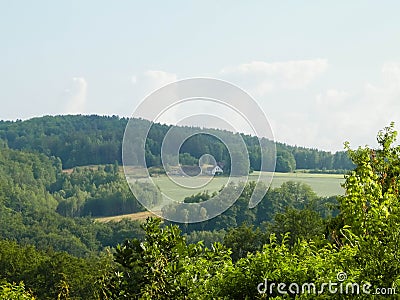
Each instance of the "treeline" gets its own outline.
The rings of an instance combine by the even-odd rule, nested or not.
[[[129,203],[125,195],[131,195],[126,182],[119,174],[118,164],[93,167],[81,167],[67,172],[62,170],[60,159],[48,157],[44,155],[2,148],[0,154],[0,296],[9,299],[30,299],[34,296],[40,299],[119,299],[120,295],[115,297],[114,273],[119,271],[119,265],[110,254],[115,252],[116,245],[132,238],[143,239],[144,231],[137,222],[125,220],[119,222],[99,223],[88,217],[81,217],[92,207],[91,214],[101,211],[113,212],[118,209],[122,199]],[[322,200],[307,186],[295,183],[286,183],[280,188],[270,190],[258,208],[248,211],[248,197],[254,187],[251,183],[246,186],[239,200],[226,212],[221,216],[204,223],[180,226],[193,244],[208,237],[209,245],[221,239],[225,246],[233,249],[231,256],[234,262],[249,253],[261,248],[270,232],[284,232],[288,227],[278,227],[274,216],[297,213],[301,219],[306,212],[316,209],[310,226],[297,226],[298,234],[293,236],[295,240],[303,234],[314,236],[323,233],[325,228],[324,217],[333,213],[322,201],[336,203],[334,198]],[[187,198],[185,202],[199,202],[207,200],[211,195],[204,193]],[[247,241],[244,241],[241,230],[251,230],[250,223],[259,229],[251,236],[246,232]],[[146,193],[153,198],[153,191],[145,186],[142,190],[142,194]],[[239,232],[234,228],[240,225]],[[289,207],[294,211],[286,211]]]
[[[349,150],[350,155],[357,167],[345,178],[346,195],[338,198],[338,215],[321,222],[317,212],[307,205],[302,210],[287,206],[284,212],[276,214],[272,223],[264,230],[243,226],[231,230],[224,236],[222,244],[217,242],[206,248],[202,242],[189,245],[177,226],[162,227],[159,220],[148,220],[143,226],[146,233],[143,239],[132,239],[117,247],[114,257],[116,264],[103,283],[102,290],[108,299],[117,299],[121,296],[132,299],[322,299],[396,299],[400,282],[399,240],[400,210],[400,147],[393,145],[397,134],[390,126],[378,135],[379,149],[360,148],[355,151]],[[201,203],[206,197],[199,195],[186,201]]]
[[[56,210],[59,214],[69,217],[77,217],[90,216],[94,217],[119,215],[143,211],[144,207],[137,200],[135,196],[140,194],[141,203],[146,203],[149,208],[158,205],[161,201],[161,196],[158,190],[152,184],[141,182],[135,182],[130,185],[135,190],[135,195],[131,191],[126,180],[120,173],[118,163],[112,165],[98,166],[93,168],[87,167],[76,167],[70,174],[63,172],[57,176],[57,180],[49,186],[49,192],[59,201]]]
[[[60,157],[64,168],[71,168],[75,166],[81,166],[95,164],[111,164],[117,161],[121,164],[121,143],[127,119],[120,118],[116,116],[106,117],[102,117],[94,115],[88,116],[46,116],[37,118],[33,118],[25,121],[0,121],[0,137],[6,144],[9,148],[21,150],[30,150],[42,153],[48,156]]]
[[[109,254],[104,253],[99,256],[80,258],[64,252],[56,252],[49,249],[45,251],[41,251],[30,245],[22,246],[13,241],[0,240],[0,299],[14,300],[27,299],[25,300],[40,299],[99,299],[101,291],[96,281],[101,281],[101,274],[107,272],[110,267],[112,260]]]
[[[223,213],[209,220],[197,223],[181,224],[177,224],[181,229],[183,233],[190,234],[195,231],[216,231],[239,227],[245,224],[261,228],[265,228],[274,222],[274,218],[280,214],[285,214],[289,209],[300,210],[309,210],[315,212],[320,220],[336,216],[338,212],[337,207],[338,204],[336,196],[328,197],[318,197],[309,185],[290,181],[282,184],[279,188],[268,189],[267,193],[256,207],[249,209],[249,200],[255,188],[255,183],[251,182],[246,184],[236,202]],[[173,220],[176,216],[187,215],[189,219],[193,219],[203,211],[206,216],[208,212],[206,208],[201,205],[212,197],[218,197],[217,193],[211,194],[207,192],[203,192],[184,199],[184,203],[196,203],[197,205],[188,208],[179,203],[172,205],[163,208],[163,215]],[[216,201],[216,205],[219,205],[225,201],[229,201],[230,191]],[[235,190],[240,189],[238,185],[231,186],[228,190]],[[208,202],[207,209],[213,209]],[[167,221],[166,224],[174,224]]]
[[[60,159],[47,157],[44,155],[2,148],[0,154],[0,296],[5,298],[30,299],[34,296],[40,299],[119,299],[119,295],[107,298],[109,294],[115,293],[113,280],[114,272],[119,272],[119,266],[109,254],[115,252],[116,245],[132,238],[143,239],[144,231],[137,222],[125,220],[119,222],[99,223],[88,217],[81,217],[91,208],[91,214],[102,211],[115,212],[123,201],[130,203],[124,195],[131,195],[126,182],[118,173],[118,164],[93,167],[81,167],[67,172],[62,170]],[[181,226],[193,244],[207,236],[210,244],[220,240],[233,249],[232,259],[237,260],[253,250],[260,249],[265,241],[268,232],[274,232],[274,214],[286,213],[284,204],[300,213],[305,207],[312,206],[321,212],[314,215],[315,222],[310,223],[313,230],[306,234],[313,235],[324,231],[323,216],[331,210],[325,205],[316,203],[319,198],[307,186],[295,183],[287,183],[281,187],[270,191],[262,202],[270,203],[261,205],[258,210],[247,210],[248,196],[253,188],[252,184],[247,185],[237,203],[221,216],[202,224]],[[235,227],[241,224],[244,231],[246,224],[253,224],[263,232],[258,238],[248,239],[246,243],[237,242],[243,238],[235,234]],[[210,195],[205,193],[186,198],[186,202],[198,202],[206,200]],[[148,193],[153,198],[151,190],[143,186],[142,193]]]
[[[107,224],[96,223],[87,218],[62,217],[55,212],[57,201],[51,189],[60,173],[59,159],[50,159],[41,155],[5,149],[0,150],[0,227],[2,239],[0,243],[0,298],[11,299],[112,299],[284,299],[292,298],[309,299],[374,299],[395,298],[400,283],[399,238],[400,214],[400,146],[395,146],[397,132],[390,126],[378,134],[379,149],[371,149],[367,147],[348,152],[356,167],[346,176],[344,196],[319,199],[306,185],[290,182],[269,191],[257,210],[248,210],[247,206],[254,184],[247,184],[234,206],[213,223],[181,224],[181,230],[173,224],[161,224],[161,219],[149,219],[139,227],[137,223],[126,221]],[[105,177],[92,175],[85,181],[99,184],[113,176],[116,167],[108,164]],[[201,203],[213,196],[203,193],[184,199],[188,203]],[[122,243],[114,248],[103,247],[111,244],[117,239]],[[93,250],[88,252],[89,245],[93,245]],[[88,249],[79,249],[84,244]]]
[[[121,223],[102,223],[96,222],[87,216],[115,214],[139,211],[143,209],[130,191],[127,182],[117,173],[116,166],[110,165],[91,170],[87,168],[77,169],[71,174],[62,172],[60,159],[54,158],[49,158],[42,154],[29,153],[3,148],[0,152],[0,236],[4,239],[17,241],[22,244],[32,244],[41,249],[51,249],[68,252],[77,256],[83,256],[100,251],[109,246],[114,246],[124,238],[139,235],[141,231],[137,223],[125,221]]]
[[[132,239],[117,247],[115,257],[116,267],[104,283],[108,298],[117,299],[120,294],[132,299],[387,299],[398,299],[398,289],[400,282],[400,253],[399,242],[400,208],[400,146],[395,146],[396,134],[392,124],[378,134],[379,149],[361,148],[354,151],[349,149],[349,154],[356,166],[346,177],[344,186],[346,194],[338,198],[338,215],[321,221],[320,216],[307,199],[296,199],[293,203],[303,202],[307,205],[300,209],[286,206],[283,213],[275,214],[273,222],[268,224],[267,230],[244,225],[229,231],[223,238],[223,243],[215,242],[209,247],[204,247],[203,241],[189,245],[177,226],[162,227],[159,220],[148,220],[143,226],[146,234],[143,240]],[[209,196],[200,194],[185,200],[192,203],[201,203]],[[297,189],[293,184],[290,193]]]
[[[128,119],[116,116],[78,115],[68,115],[66,116],[47,116],[21,121],[0,121],[0,143],[12,149],[27,150],[43,153],[48,156],[55,156],[61,159],[63,168],[71,168],[78,166],[104,164],[122,163],[121,152],[123,135]],[[345,152],[338,152],[334,153],[301,147],[295,147],[280,143],[276,143],[277,153],[276,172],[290,172],[296,169],[313,169],[322,171],[333,170],[348,170],[354,167],[352,163]],[[212,154],[218,162],[224,162],[225,168],[229,171],[230,156],[225,146],[215,137],[205,134],[200,134],[190,138],[181,146],[180,153],[189,153],[189,162],[193,163],[206,153]],[[160,153],[162,140],[171,126],[158,124],[153,124],[149,132],[146,142],[146,162],[148,167],[161,165]],[[260,170],[261,149],[257,138],[247,135],[241,135],[246,144],[249,156],[251,170]],[[145,120],[135,119],[133,124],[139,128],[149,123]],[[191,127],[180,127],[182,134],[192,131]],[[221,134],[228,136],[234,135],[225,131],[217,131]],[[265,139],[264,143],[269,143]]]

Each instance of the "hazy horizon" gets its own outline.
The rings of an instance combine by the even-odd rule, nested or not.
[[[117,115],[95,114],[56,114],[54,115],[48,115],[34,116],[23,119],[17,119],[19,118],[6,120],[4,119],[0,119],[0,121],[8,121],[10,122],[25,121],[36,118],[40,118],[48,116],[53,116],[51,117],[60,116],[66,116],[73,115],[77,116],[80,115],[85,116],[96,115],[102,117],[109,117],[116,116],[120,118],[125,118],[129,119],[130,117],[121,116]],[[294,144],[290,144],[285,141],[275,139],[275,143],[285,144],[289,146],[312,149],[316,149],[320,151],[323,151],[330,152],[334,153],[338,151],[345,151],[344,147],[341,149],[335,150],[331,150],[321,149],[314,146],[309,147],[307,146],[298,145]],[[165,123],[155,122],[156,124],[167,125],[182,127],[192,126],[196,128],[203,128],[221,130],[225,130],[230,132],[237,133],[228,129],[224,129],[211,127],[207,127],[192,125],[180,125]],[[254,134],[238,131],[237,130],[238,133],[252,136],[256,136]],[[144,120],[149,121],[151,120],[144,119]]]
[[[0,78],[2,85],[0,92],[0,119],[8,120],[27,119],[36,116],[66,114],[88,114],[130,116],[142,99],[157,88],[180,79],[196,77],[208,77],[226,80],[244,89],[257,101],[269,120],[276,140],[289,144],[329,151],[343,150],[343,142],[348,140],[353,148],[364,145],[375,146],[376,133],[393,120],[399,126],[400,110],[400,28],[397,13],[400,4],[394,1],[379,3],[370,1],[360,2],[337,1],[333,3],[279,3],[259,1],[251,3],[214,2],[208,1],[184,3],[176,1],[165,3],[124,1],[117,3],[68,1],[0,2],[0,34],[3,43],[0,49]],[[193,107],[182,107],[182,113],[192,112]],[[171,115],[165,120],[173,124],[177,119]]]

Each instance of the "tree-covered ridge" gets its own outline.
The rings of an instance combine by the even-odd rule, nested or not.
[[[322,220],[336,215],[338,212],[336,208],[337,204],[337,200],[335,196],[331,197],[319,197],[308,185],[295,182],[287,182],[282,184],[281,187],[268,189],[264,197],[256,207],[249,209],[249,200],[255,187],[255,182],[250,182],[244,186],[243,190],[238,198],[233,205],[220,215],[206,221],[181,225],[181,230],[185,233],[189,234],[194,231],[210,231],[236,228],[246,224],[258,227],[265,228],[270,223],[274,222],[274,218],[281,214],[287,213],[288,210],[293,209],[297,211],[308,210],[315,212],[317,217]],[[201,202],[208,200],[212,197],[216,196],[216,193],[212,194],[204,192],[185,198],[184,203],[198,203],[198,206],[192,206],[189,211],[180,204],[165,207],[163,211],[163,215],[173,218],[175,214],[186,214],[190,217],[193,214],[197,214],[202,213]],[[227,197],[229,202],[229,188],[226,195],[221,196],[216,206]],[[238,189],[240,184],[230,186],[230,189]],[[166,225],[171,223],[166,221]]]
[[[116,116],[108,117],[102,117],[94,115],[88,116],[46,116],[37,118],[33,118],[25,121],[0,121],[0,138],[5,141],[9,148],[23,150],[31,150],[60,158],[64,168],[71,168],[75,166],[112,163],[116,160],[120,162],[121,144],[123,133],[128,119],[120,118]]]
[[[24,244],[32,244],[45,249],[49,247],[79,256],[98,251],[108,246],[114,246],[124,238],[140,234],[141,230],[136,223],[128,222],[102,224],[94,222],[90,217],[118,215],[141,211],[144,210],[130,190],[126,181],[120,173],[118,164],[92,167],[78,167],[67,172],[62,170],[60,159],[43,155],[3,148],[0,151],[0,233],[3,238],[15,240]],[[190,224],[182,229],[187,233],[195,231],[230,229],[245,223],[258,226],[264,222],[271,222],[276,213],[283,213],[285,206],[301,209],[309,205],[317,204],[323,216],[327,214],[327,207],[325,203],[336,203],[335,198],[319,198],[308,186],[289,182],[278,188],[269,190],[260,204],[252,210],[248,210],[248,198],[254,188],[253,182],[248,184],[236,203],[223,214],[209,221],[197,224]],[[142,201],[156,205],[160,198],[158,190],[147,184],[138,182],[132,185],[136,190],[136,195],[140,195]],[[206,200],[212,195],[205,193],[190,197],[184,201],[195,201]]]
[[[345,195],[337,198],[320,198],[306,185],[290,182],[269,191],[257,210],[248,210],[247,205],[253,186],[252,182],[246,185],[237,203],[218,219],[193,225],[185,224],[178,226],[164,223],[159,219],[149,219],[141,225],[125,220],[119,223],[99,224],[88,218],[59,216],[55,211],[59,200],[75,189],[88,193],[97,186],[116,181],[117,165],[107,165],[98,169],[80,168],[70,175],[61,171],[59,160],[36,154],[6,149],[0,150],[0,226],[2,239],[0,243],[0,296],[10,299],[125,299],[385,299],[396,299],[400,282],[399,216],[400,146],[395,146],[396,133],[391,125],[379,133],[378,137],[379,149],[361,148],[347,151],[357,167],[346,176]],[[210,197],[206,192],[186,198],[185,202],[200,203]],[[343,285],[343,291],[336,285],[336,292],[330,292],[327,287],[318,295],[322,285],[331,282]],[[287,295],[280,292],[266,283],[285,283]],[[300,289],[287,290],[290,283],[297,283]],[[364,293],[362,285],[367,285],[370,295]],[[115,248],[103,247],[115,245],[116,240],[122,243]],[[45,199],[34,199],[36,193]],[[305,283],[307,288],[303,293],[301,288]],[[361,285],[359,291],[353,283]],[[39,171],[46,166],[49,170]]]
[[[72,216],[94,215],[101,210],[109,209],[108,213],[119,213],[123,210],[129,211],[130,206],[135,211],[142,209],[130,191],[126,181],[115,171],[115,167],[111,165],[103,167],[97,170],[79,169],[70,174],[62,172],[60,159],[49,158],[42,154],[29,153],[3,148],[0,151],[0,236],[4,239],[14,240],[24,244],[32,244],[43,249],[51,248],[55,250],[62,250],[78,256],[82,256],[99,251],[108,246],[115,246],[123,238],[140,233],[139,226],[135,223],[127,223],[123,226],[113,223],[106,224],[96,223],[88,217],[68,218]],[[99,206],[93,207],[93,201]]]
[[[121,165],[121,152],[123,135],[128,119],[116,116],[78,115],[68,115],[66,116],[47,116],[21,121],[0,121],[0,140],[10,148],[14,149],[35,151],[60,158],[64,168],[71,168],[77,166],[105,164],[112,164],[116,161]],[[277,163],[276,172],[288,172],[298,169],[305,169],[319,171],[335,170],[340,171],[352,169],[353,165],[345,152],[338,152],[334,153],[301,147],[295,147],[280,143],[276,143],[277,149]],[[229,169],[229,153],[222,143],[209,135],[200,134],[192,137],[185,142],[181,149],[181,153],[187,153],[196,160],[203,154],[210,153],[219,161],[224,162]],[[160,165],[161,143],[170,126],[153,123],[146,141],[146,162],[149,167]],[[250,168],[254,170],[260,170],[261,149],[257,138],[247,135],[242,135],[249,152]],[[141,127],[149,122],[135,118],[135,126]],[[180,127],[181,133],[191,131],[191,127]],[[225,134],[231,133],[219,131]]]
[[[118,247],[115,256],[116,268],[107,278],[104,286],[108,299],[118,299],[122,297],[133,299],[385,299],[398,299],[400,279],[399,219],[400,199],[399,191],[400,179],[400,146],[395,146],[396,133],[391,125],[378,134],[379,149],[361,148],[349,151],[356,167],[346,178],[345,184],[346,194],[339,198],[339,214],[328,222],[325,232],[295,231],[301,227],[300,219],[311,229],[318,220],[309,209],[298,211],[292,208],[286,209],[285,213],[276,215],[278,222],[269,227],[270,231],[266,237],[261,230],[242,226],[233,230],[224,237],[224,245],[217,242],[207,249],[202,242],[189,245],[181,235],[177,226],[162,227],[159,220],[149,220],[143,226],[146,233],[144,239],[127,241]]]
[[[0,254],[0,289],[8,298],[12,294],[30,296],[29,290],[39,299],[54,299],[59,295],[63,295],[64,299],[99,299],[108,293],[109,272],[117,268],[105,256],[105,261],[99,258],[108,247],[115,247],[117,243],[133,237],[141,238],[143,231],[137,223],[126,220],[116,223],[98,223],[87,217],[79,217],[85,210],[86,204],[97,198],[96,209],[104,208],[118,209],[118,203],[123,203],[123,194],[130,194],[126,182],[118,172],[118,164],[94,167],[82,167],[66,172],[61,169],[60,159],[49,158],[44,155],[2,148],[0,152],[0,177],[2,182],[0,192],[0,234],[2,238]],[[310,188],[300,184],[288,183],[282,187],[272,190],[264,202],[271,203],[267,214],[260,213],[258,217],[247,209],[247,197],[253,186],[249,184],[238,203],[229,212],[213,222],[205,223],[201,226],[184,228],[194,241],[205,235],[195,230],[210,230],[212,226],[228,230],[250,221],[256,224],[270,219],[275,211],[283,212],[283,203],[299,208],[317,198]],[[242,247],[232,246],[239,257],[260,247],[260,242],[257,247],[251,245]],[[209,241],[214,241],[219,233],[208,231]],[[116,194],[113,186],[119,186]],[[107,269],[102,263],[110,263]],[[100,205],[103,198],[106,206]],[[230,246],[229,237],[225,243]],[[205,198],[210,196],[205,192]],[[199,198],[194,194],[193,199]]]
[[[94,168],[84,167],[80,167],[74,168],[71,174],[63,172],[58,176],[57,181],[50,186],[51,193],[59,200],[56,211],[62,215],[71,217],[88,216],[98,217],[99,216],[110,216],[143,211],[144,209],[132,193],[124,177],[120,174],[118,164],[113,165],[99,166]],[[153,193],[146,195],[142,192],[142,197],[154,201],[158,200]],[[145,184],[137,184],[134,186],[141,191],[145,189]]]
[[[101,274],[105,272],[111,262],[109,254],[104,253],[97,257],[91,257],[81,258],[62,252],[55,252],[49,249],[46,251],[39,251],[34,247],[29,245],[25,246],[18,245],[16,242],[0,240],[0,299],[49,299],[97,299],[100,291],[99,285],[96,285],[96,280],[100,280]]]

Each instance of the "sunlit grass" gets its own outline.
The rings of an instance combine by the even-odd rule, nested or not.
[[[197,177],[195,181],[195,185],[203,187],[195,188],[189,188],[179,187],[173,180],[177,181],[183,185],[190,185],[193,179],[176,176],[169,178],[165,175],[162,175],[151,178],[164,194],[176,200],[183,200],[184,198],[200,192],[207,191],[211,193],[218,190],[227,183],[229,177],[217,176],[213,178],[202,176]],[[340,174],[322,174],[300,173],[275,173],[270,187],[278,187],[283,183],[289,181],[294,181],[308,184],[320,196],[342,195],[344,191],[340,184],[344,182],[344,176]],[[257,180],[258,172],[255,172],[249,175],[249,180]],[[233,181],[244,181],[245,177],[235,177]],[[201,186],[209,180],[210,180],[205,186]]]

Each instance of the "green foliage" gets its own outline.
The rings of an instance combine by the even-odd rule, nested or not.
[[[169,226],[162,228],[158,220],[148,219],[144,227],[146,234],[145,239],[128,241],[118,247],[115,256],[115,260],[119,266],[110,273],[103,285],[103,294],[107,295],[107,299],[119,299],[123,298],[134,299],[260,299],[267,295],[258,294],[257,286],[266,280],[277,283],[283,282],[288,283],[293,282],[300,285],[311,282],[317,285],[328,281],[337,282],[336,276],[338,272],[346,272],[348,276],[348,282],[360,282],[360,270],[356,264],[357,249],[346,245],[339,250],[329,245],[320,248],[311,241],[300,240],[290,248],[287,241],[288,235],[279,243],[273,234],[266,241],[262,241],[258,244],[266,243],[253,253],[249,252],[234,263],[231,258],[229,250],[217,243],[208,248],[204,248],[201,243],[187,245],[176,226]],[[258,236],[259,231],[254,231],[249,227],[243,226],[238,229],[229,233],[226,240],[233,245],[250,245],[254,237]],[[313,299],[315,294],[303,294],[300,299]],[[344,295],[339,294],[328,297],[332,299],[343,299]],[[275,289],[274,293],[268,295],[275,299],[281,299]],[[248,241],[245,240],[245,235],[249,237]]]
[[[291,207],[287,207],[284,213],[277,213],[274,217],[274,221],[267,225],[268,231],[275,234],[279,238],[283,237],[286,233],[290,233],[288,240],[288,244],[292,246],[299,240],[315,241],[319,238],[324,240],[325,226],[323,218],[315,211],[308,209],[299,210]]]
[[[18,284],[2,283],[0,281],[0,299],[15,300],[33,300],[36,298],[28,291],[26,291],[25,287],[23,282],[22,282]]]
[[[186,153],[180,153],[179,156],[179,163],[182,165],[197,165],[199,160],[192,156],[188,153],[184,152]]]
[[[65,169],[79,166],[105,164],[112,164],[116,161],[121,164],[122,160],[121,156],[122,142],[124,132],[128,119],[115,116],[79,115],[70,115],[66,116],[47,116],[21,121],[0,121],[0,149],[6,146],[12,149],[33,151],[60,158]],[[293,147],[276,142],[278,152],[277,169],[288,173],[296,168],[328,170],[337,169],[349,170],[354,167],[344,151],[333,153],[298,147]],[[183,158],[190,165],[196,161],[204,154],[212,154],[217,162],[224,162],[226,167],[225,173],[229,173],[230,158],[226,147],[221,141],[209,134],[196,134],[185,141],[180,149],[181,154],[189,154]],[[161,164],[160,154],[162,141],[170,126],[152,123],[146,142],[146,162],[148,167],[157,166]],[[260,145],[257,137],[241,134],[248,151],[251,170],[260,170],[261,162],[261,152],[265,152],[270,146],[270,141],[263,139]],[[134,119],[134,127],[141,128],[147,125],[147,120]],[[180,127],[179,130],[182,136],[189,136],[193,129],[189,127]],[[234,135],[225,131],[218,131],[217,135],[231,139]],[[132,164],[137,163],[137,158],[132,157]]]
[[[198,223],[179,225],[182,231],[188,234],[194,231],[201,231],[228,230],[244,224],[259,226],[266,222],[273,222],[275,214],[284,213],[286,208],[292,208],[300,210],[307,209],[315,211],[317,215],[326,218],[337,214],[337,202],[335,197],[328,198],[318,197],[312,189],[308,185],[301,183],[288,181],[284,183],[281,187],[268,190],[261,202],[255,208],[249,209],[248,206],[249,200],[254,188],[254,182],[250,182],[244,186],[243,191],[235,203],[222,214],[210,220]],[[200,204],[219,194],[215,193],[201,192],[184,199],[184,203],[199,203],[193,210],[186,212],[190,214],[208,213]],[[183,208],[178,204],[170,207],[164,208],[164,215],[168,215],[173,216],[173,214],[180,215],[184,213]],[[231,196],[229,192],[220,196],[221,201],[229,201]],[[231,191],[240,188],[238,184],[230,186]],[[169,221],[165,224],[171,224]]]
[[[199,231],[193,231],[188,234],[185,235],[187,243],[192,244],[193,244],[197,243],[201,241],[205,247],[211,248],[214,243],[216,242],[223,243],[226,234],[226,230],[222,229],[221,230],[217,230],[209,231],[205,230]]]
[[[268,242],[268,236],[258,228],[254,230],[252,226],[244,224],[238,227],[230,229],[227,233],[224,238],[223,244],[232,251],[231,257],[234,262],[241,258],[246,257],[250,253],[254,253],[259,250],[261,250],[264,244]]]
[[[6,122],[0,122],[0,138],[6,141],[9,148],[21,150],[31,150],[40,152],[50,156],[54,156],[60,158],[65,168],[69,168],[80,165],[103,164],[111,164],[115,161],[121,162],[120,158],[122,137],[127,120],[116,116],[108,117],[102,117],[94,115],[88,116],[81,116],[47,116],[39,118],[34,118],[26,121]]]
[[[276,161],[276,167],[275,171],[278,172],[293,172],[296,168],[296,162],[294,157],[290,152],[286,151],[279,151],[277,152]]]
[[[70,217],[83,216],[108,216],[126,214],[141,211],[144,209],[132,193],[124,177],[119,174],[118,166],[114,165],[106,165],[103,167],[98,165],[97,169],[87,167],[75,168],[71,174],[63,173],[59,175],[57,181],[51,185],[51,192],[59,201],[56,211],[62,215]],[[156,191],[151,194],[145,194],[150,188],[144,184],[135,183],[134,187],[136,191],[136,195],[140,194],[141,200],[149,203],[160,201],[156,196]]]
[[[208,190],[203,192],[200,192],[191,196],[187,197],[184,199],[184,203],[200,203],[208,200],[217,194],[218,193],[209,194]]]
[[[349,281],[358,281],[357,273],[353,273],[351,269],[352,263],[355,253],[355,249],[347,247],[340,251],[327,247],[319,249],[311,242],[302,241],[294,245],[294,247],[288,247],[284,239],[281,243],[278,243],[274,235],[272,235],[268,244],[265,244],[261,251],[241,259],[236,263],[234,267],[224,274],[223,279],[215,282],[218,291],[217,295],[224,299],[272,299],[294,298],[296,295],[289,294],[285,296],[277,292],[276,285],[271,294],[268,287],[265,294],[259,294],[257,287],[266,280],[270,283],[296,283],[301,286],[305,283],[314,283],[317,285],[326,282],[337,282],[336,276],[338,272],[346,271]],[[316,294],[303,294],[297,295],[296,299],[316,299]],[[328,294],[326,299],[344,299],[347,297],[341,294],[333,295]],[[323,295],[319,295],[320,299],[325,299]]]
[[[106,213],[136,211],[143,209],[132,195],[126,182],[118,172],[115,165],[104,166],[94,170],[87,168],[79,168],[68,174],[61,171],[60,160],[53,158],[49,158],[41,154],[28,153],[5,148],[0,150],[0,236],[4,239],[14,240],[24,244],[32,244],[41,249],[52,249],[58,251],[66,251],[71,254],[82,256],[101,250],[106,246],[114,246],[123,239],[141,235],[138,226],[125,224],[125,229],[119,228],[112,223],[106,224],[96,223],[88,218],[69,218],[86,214],[97,214],[106,203],[112,208]],[[98,206],[90,210],[89,204],[96,198]],[[146,194],[146,190],[143,186],[143,195],[156,200],[151,193]],[[115,207],[115,203],[122,203],[121,207]],[[131,228],[131,232],[126,231]]]
[[[266,290],[267,294],[260,294],[256,287],[263,287],[264,282],[302,285],[312,283],[318,288],[330,282],[338,282],[337,275],[341,271],[347,275],[342,284],[371,283],[373,289],[377,287],[396,288],[400,281],[399,242],[398,186],[400,173],[400,146],[393,146],[396,134],[392,125],[378,135],[379,149],[360,148],[356,151],[348,150],[357,168],[346,177],[346,195],[339,198],[340,214],[329,224],[336,224],[332,240],[324,238],[324,217],[328,216],[323,207],[334,206],[336,199],[320,199],[306,186],[294,183],[288,183],[277,190],[271,190],[268,195],[270,202],[266,202],[260,213],[266,213],[269,208],[275,212],[273,220],[268,226],[269,233],[245,225],[232,229],[225,235],[224,243],[234,251],[227,251],[216,243],[209,250],[200,244],[187,245],[175,226],[160,227],[160,223],[150,219],[145,226],[146,236],[143,241],[136,240],[126,243],[118,249],[115,259],[122,268],[122,272],[110,278],[110,282],[119,282],[118,289],[110,289],[106,285],[105,290],[134,299],[168,298],[181,299],[315,299],[314,292],[282,295],[276,289]],[[324,294],[318,295],[318,299],[365,299],[368,295],[358,294],[328,293],[326,289]],[[248,185],[241,196],[243,200],[224,217],[233,216],[236,209],[246,202],[252,186]],[[204,195],[198,194],[188,200],[195,202]],[[371,299],[381,299],[379,295],[372,295]],[[282,200],[281,205],[274,198]],[[135,274],[140,274],[138,279]]]
[[[172,224],[164,226],[159,219],[148,219],[140,228],[138,223],[127,221],[100,224],[85,216],[138,209],[127,185],[119,174],[118,162],[95,168],[75,168],[72,173],[62,172],[61,159],[9,149],[6,144],[50,154],[49,148],[63,151],[56,138],[63,131],[52,123],[55,119],[62,123],[83,116],[36,119],[28,123],[33,129],[25,129],[27,122],[0,123],[0,135],[7,142],[0,146],[0,299],[314,299],[316,296],[312,294],[282,296],[275,290],[270,294],[259,294],[257,286],[264,281],[300,284],[314,282],[317,286],[330,281],[337,282],[337,272],[346,272],[347,278],[343,283],[371,283],[373,287],[397,287],[400,282],[400,146],[395,145],[396,133],[393,123],[378,134],[379,149],[371,149],[367,147],[352,150],[346,146],[355,169],[347,174],[344,197],[319,198],[309,186],[289,181],[279,188],[269,189],[261,203],[253,209],[248,209],[248,202],[255,183],[233,185],[220,199],[232,197],[232,191],[244,187],[238,200],[224,214],[201,224],[183,224],[181,229]],[[65,146],[73,152],[63,154],[72,166],[76,163],[83,144],[102,160],[112,152],[100,150],[117,136],[116,130],[101,126],[102,121],[69,125],[71,135],[68,135]],[[335,154],[333,157],[320,151],[278,146],[282,161],[289,166],[294,156],[297,167],[306,165],[326,170],[345,165],[345,154]],[[158,141],[168,126],[158,125],[151,131],[151,142],[146,147],[154,163],[159,159]],[[202,193],[186,198],[185,203],[197,203],[199,207],[191,212],[174,207],[176,214],[207,214],[200,205],[215,194]],[[137,193],[152,205],[157,205],[159,193],[145,185],[136,184]],[[244,136],[247,146],[251,149],[251,163],[257,165],[261,149],[252,137]],[[364,299],[366,295],[320,294],[319,299]],[[199,147],[196,155],[211,150],[202,146],[208,137],[195,138],[192,142]],[[94,140],[89,134],[85,143],[82,136],[95,129],[105,135]],[[224,149],[214,145],[223,161]],[[121,120],[118,117],[111,120],[116,128]],[[114,250],[107,248],[126,240]],[[50,128],[41,128],[44,119]],[[79,158],[79,163],[87,162],[87,157]],[[113,132],[107,138],[105,133],[109,129]],[[5,123],[14,128],[4,130]],[[99,148],[89,148],[97,143]],[[78,138],[74,145],[72,137]]]
[[[169,226],[161,229],[159,219],[148,219],[143,226],[146,233],[144,240],[140,241],[136,239],[127,241],[116,249],[115,260],[122,268],[111,276],[104,292],[111,299],[127,298],[132,299],[191,299],[192,287],[205,283],[207,277],[212,275],[218,268],[218,263],[228,257],[229,252],[219,244],[215,244],[211,250],[204,248],[201,243],[187,245],[177,226]],[[197,264],[201,264],[200,269]]]
[[[392,286],[399,282],[400,266],[399,253],[400,203],[399,189],[400,179],[400,146],[394,146],[397,134],[393,123],[379,132],[377,139],[380,146],[377,150],[367,147],[351,150],[346,143],[350,156],[357,167],[346,178],[344,186],[346,190],[345,196],[339,197],[340,207],[340,214],[338,218],[342,227],[335,230],[334,235],[338,245],[349,244],[359,249],[359,262],[364,266],[361,275],[375,284],[380,285]]]
[[[14,286],[12,290],[23,291],[24,286],[29,290],[33,291],[34,295],[39,299],[57,299],[58,295],[68,294],[70,299],[97,299],[98,287],[93,284],[105,271],[107,266],[111,260],[109,255],[103,255],[96,258],[78,258],[63,252],[59,252],[49,251],[45,252],[36,250],[34,246],[21,246],[14,242],[0,240],[0,281],[5,280],[12,282],[24,282],[24,285]],[[2,290],[0,283],[0,294],[4,293]],[[33,299],[31,298],[14,298],[17,299]],[[5,297],[0,299],[10,299]]]
[[[399,195],[400,173],[400,146],[392,146],[396,139],[397,133],[394,129],[394,123],[387,127],[378,134],[379,149],[374,150],[367,147],[352,151],[347,144],[349,154],[356,166],[356,168],[347,176],[344,186],[346,190],[346,195],[339,198],[340,202],[341,216],[343,217],[345,224],[350,225],[353,233],[361,236],[372,235],[383,237],[391,231],[395,225],[400,223],[400,210]]]

